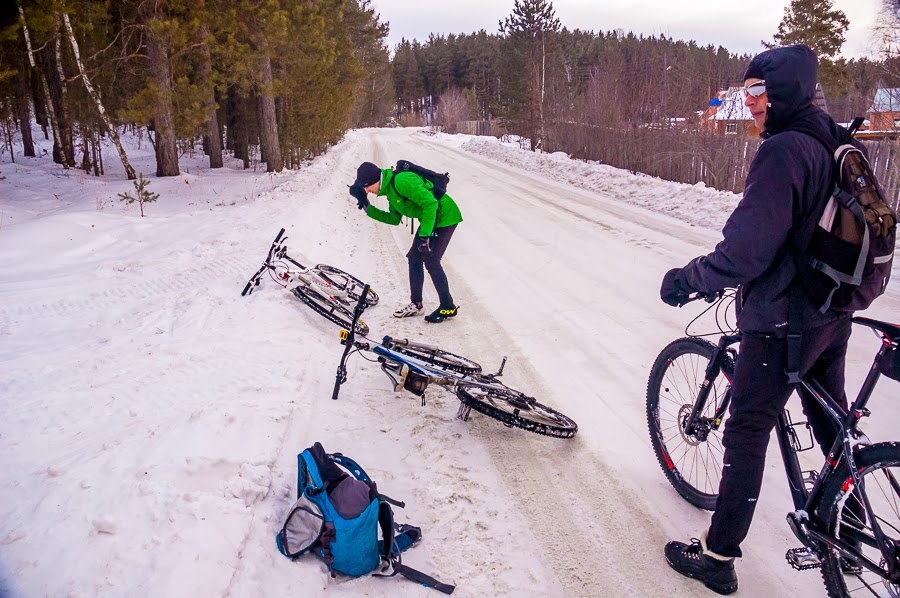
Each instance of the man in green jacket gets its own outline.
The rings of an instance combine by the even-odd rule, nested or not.
[[[391,225],[399,225],[403,216],[420,220],[412,246],[406,255],[409,265],[410,303],[394,312],[394,316],[399,318],[415,316],[423,311],[424,268],[428,270],[440,300],[439,308],[424,318],[427,322],[438,323],[457,315],[457,308],[450,293],[449,286],[441,261],[448,244],[462,216],[457,205],[449,195],[444,194],[439,201],[432,193],[433,183],[414,173],[406,171],[395,173],[391,168],[381,169],[371,162],[363,162],[357,170],[356,182],[350,188],[350,194],[357,200],[359,209],[364,210],[370,218]],[[387,197],[389,208],[386,212],[370,204],[367,197],[368,192]]]

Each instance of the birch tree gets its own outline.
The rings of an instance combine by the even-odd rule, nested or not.
[[[78,44],[75,37],[68,14],[63,13],[62,18],[75,59],[79,74],[84,86],[95,106],[118,153],[128,180],[134,180],[136,176],[135,172],[128,159],[116,129],[107,113],[102,101],[92,85],[90,79],[86,76],[80,54]]]
[[[29,31],[22,6],[21,0],[17,0],[19,19],[21,24],[30,66],[35,77],[37,77],[40,81],[44,99],[46,102],[46,112],[53,133],[54,139],[58,143],[60,136],[59,128],[55,113],[50,103],[50,95],[49,86],[47,80],[37,68]],[[69,166],[64,160],[60,160],[66,170]]]

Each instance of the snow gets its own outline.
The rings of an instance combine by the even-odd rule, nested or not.
[[[458,587],[456,595],[603,596],[706,596],[706,589],[668,570],[661,553],[666,540],[700,535],[709,517],[684,503],[666,483],[649,446],[644,415],[645,382],[655,356],[703,307],[671,309],[657,300],[662,273],[714,247],[722,224],[740,197],[701,186],[680,185],[554,154],[533,154],[497,140],[400,129],[352,131],[341,144],[297,171],[273,175],[245,170],[233,159],[220,170],[207,169],[201,156],[184,156],[179,177],[155,178],[152,151],[144,140],[126,138],[128,155],[161,197],[140,211],[116,200],[116,194],[133,190],[110,148],[105,149],[106,177],[61,170],[45,156],[0,163],[0,343],[0,596],[434,596],[435,592],[398,578],[331,579],[321,561],[309,556],[294,562],[278,554],[274,540],[296,489],[296,455],[315,441],[358,460],[387,495],[407,502],[396,519],[423,527],[424,541],[404,556],[404,562]],[[283,225],[291,255],[306,264],[329,263],[372,283],[382,301],[365,315],[373,333],[421,339],[474,358],[491,371],[508,355],[504,379],[576,419],[581,429],[573,441],[538,437],[474,414],[467,423],[455,419],[458,400],[440,389],[428,390],[426,406],[410,394],[393,394],[377,366],[355,358],[338,402],[329,398],[341,349],[335,328],[267,279],[249,298],[239,293]],[[360,160],[392,165],[402,157],[451,172],[450,191],[465,215],[444,260],[461,316],[439,326],[389,317],[392,309],[408,300],[404,254],[410,242],[408,227],[387,227],[362,216],[345,190]],[[822,595],[819,576],[793,573],[782,556],[795,542],[783,520],[790,503],[776,448],[772,447],[760,506],[738,570],[744,595]],[[883,382],[865,427],[873,440],[892,438],[900,418],[884,401],[892,386]],[[848,376],[857,389],[878,339],[858,331],[852,340]],[[868,315],[897,320],[898,292],[892,288]],[[437,303],[427,280],[426,308]]]

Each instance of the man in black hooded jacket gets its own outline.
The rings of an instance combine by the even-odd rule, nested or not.
[[[737,323],[743,335],[732,384],[731,412],[724,431],[724,463],[717,504],[708,531],[693,543],[671,542],[665,546],[666,561],[681,574],[703,581],[708,588],[725,595],[738,590],[733,558],[742,556],[740,545],[748,533],[762,481],[769,435],[796,385],[788,382],[788,320],[790,315],[792,332],[801,332],[799,375],[815,377],[830,395],[846,403],[844,391],[844,365],[851,324],[851,313],[819,313],[799,290],[794,259],[808,243],[825,208],[833,183],[833,158],[819,140],[798,130],[811,128],[838,144],[849,142],[849,134],[813,103],[818,75],[817,57],[806,45],[797,45],[765,51],[752,60],[744,76],[745,101],[764,139],[750,167],[742,199],[723,228],[723,238],[714,251],[666,274],[660,291],[662,300],[671,305],[683,305],[691,292],[713,292],[738,286]],[[801,390],[801,402],[819,444],[827,452],[837,433],[815,400]]]

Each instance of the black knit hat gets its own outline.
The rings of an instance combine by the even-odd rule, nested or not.
[[[763,72],[757,62],[755,58],[748,66],[744,74],[742,81],[745,81],[752,78],[757,79],[765,79]]]
[[[363,187],[367,187],[381,180],[381,169],[371,162],[363,162],[358,168],[355,183]]]

